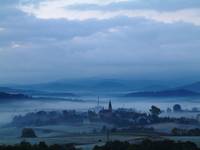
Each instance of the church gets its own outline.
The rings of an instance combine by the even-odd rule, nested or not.
[[[99,113],[100,117],[103,118],[101,117],[106,118],[111,118],[112,116],[112,112],[113,112],[112,108],[112,104],[110,100],[109,102],[108,109],[102,109]]]

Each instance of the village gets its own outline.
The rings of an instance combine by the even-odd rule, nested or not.
[[[82,112],[74,110],[67,110],[47,111],[43,111],[31,112],[24,115],[20,115],[14,116],[12,122],[8,125],[22,128],[25,127],[40,127],[50,125],[54,126],[59,125],[75,125],[79,124],[81,126],[89,125],[94,124],[99,124],[96,126],[92,126],[85,132],[100,132],[108,130],[117,131],[132,131],[153,132],[163,134],[172,134],[174,128],[178,128],[176,127],[182,125],[192,126],[189,128],[193,128],[198,126],[200,122],[199,121],[199,113],[195,118],[183,117],[178,118],[165,116],[160,115],[164,112],[159,108],[152,105],[148,112],[139,112],[134,109],[127,109],[123,108],[113,109],[111,100],[108,103],[107,109],[100,105],[98,100],[97,104],[94,108],[90,108],[87,112]],[[175,125],[171,127],[171,130],[167,132],[155,129],[157,125],[166,124],[170,124],[170,123]],[[170,113],[184,113],[184,111],[179,104],[175,104],[172,111],[170,108]],[[165,111],[169,113],[169,108]]]

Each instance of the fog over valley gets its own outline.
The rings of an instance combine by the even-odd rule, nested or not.
[[[200,0],[194,0],[80,0],[0,0],[0,150],[107,150],[200,150],[200,71],[199,67],[200,61]]]

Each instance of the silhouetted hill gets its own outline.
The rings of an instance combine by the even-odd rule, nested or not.
[[[200,96],[200,93],[195,92],[183,89],[179,89],[175,90],[168,90],[160,91],[144,92],[146,91],[142,92],[134,92],[126,94],[125,97],[187,97]]]
[[[39,93],[42,91],[35,90],[31,90],[27,88],[28,89],[24,88],[20,88],[6,87],[0,87],[0,91],[6,93],[22,93],[26,95],[32,94],[31,95],[33,94],[31,93]]]
[[[62,96],[67,97],[75,97],[79,96],[75,94],[70,92],[41,92],[37,94],[37,96],[41,96],[39,95],[44,96],[52,96],[56,97],[59,96],[57,97],[61,96],[64,97]]]
[[[3,100],[6,99],[23,99],[32,98],[30,96],[22,94],[13,94],[2,92],[0,92],[0,100],[3,99]]]
[[[16,92],[18,90],[7,87],[0,87],[0,91],[3,92],[8,92],[8,93],[12,92]]]
[[[121,79],[109,79],[89,78],[85,78],[87,79],[67,80],[61,80],[53,82],[37,84],[24,86],[22,87],[15,87],[18,88],[22,88],[29,89],[38,90],[57,91],[61,92],[72,91],[72,92],[77,91],[87,91],[94,92],[92,91],[99,92],[110,92],[129,91],[136,91],[134,90],[140,91],[159,90],[167,89],[170,87],[165,83],[157,81],[145,80],[141,80]]]
[[[178,87],[181,88],[185,89],[196,92],[200,92],[200,82],[196,82],[191,84],[190,84],[182,86],[183,87]]]
[[[101,88],[99,89],[108,88],[122,88],[126,86],[125,83],[118,81],[107,80],[103,81],[100,81],[96,83],[93,85],[91,85],[91,87],[96,88]]]
[[[52,96],[57,97],[55,96],[61,97],[59,96],[66,97],[76,97],[77,95],[71,92],[64,92],[66,91],[62,92],[46,91],[47,90],[42,91],[44,90],[30,90],[30,87],[18,88],[12,88],[4,87],[0,87],[0,91],[4,93],[23,93],[24,95],[39,96]]]

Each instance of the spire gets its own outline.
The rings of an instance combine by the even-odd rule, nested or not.
[[[109,105],[108,109],[111,113],[112,111],[112,105],[111,101],[109,101]]]
[[[99,95],[98,97],[98,107],[99,105]]]

